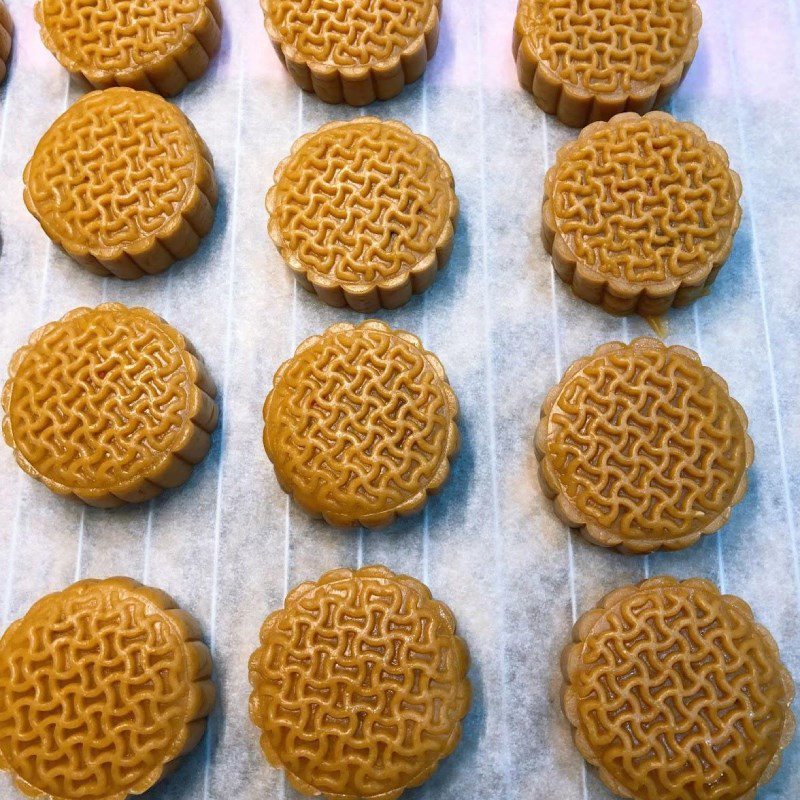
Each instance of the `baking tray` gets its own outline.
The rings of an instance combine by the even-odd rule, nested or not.
[[[377,533],[341,532],[309,519],[279,490],[261,445],[261,407],[274,371],[300,341],[337,321],[360,319],[353,311],[331,309],[297,287],[268,239],[263,201],[275,168],[299,134],[360,111],[325,105],[293,86],[269,46],[257,0],[226,0],[224,46],[209,72],[177,98],[213,151],[222,194],[215,227],[196,255],[160,276],[129,283],[88,275],[53,247],[22,204],[22,171],[39,138],[58,114],[83,93],[40,43],[31,0],[9,0],[16,27],[11,75],[0,91],[0,363],[5,364],[33,328],[77,306],[114,300],[151,307],[187,334],[201,351],[221,389],[223,417],[211,452],[187,485],[148,504],[111,511],[89,509],[56,497],[17,469],[7,447],[0,452],[0,615],[5,626],[41,596],[84,576],[126,574],[162,587],[201,620],[215,658],[220,701],[205,739],[174,775],[146,794],[152,800],[297,798],[262,757],[247,711],[247,659],[257,642],[260,623],[293,585],[335,567],[379,562],[421,578],[453,608],[473,656],[474,703],[459,747],[429,782],[406,797],[445,800],[609,798],[608,793],[574,750],[559,705],[558,656],[576,616],[617,585],[659,573],[707,577],[747,599],[775,635],[788,668],[800,678],[798,511],[800,504],[800,273],[796,248],[800,153],[800,18],[793,0],[703,0],[704,22],[698,56],[670,110],[700,125],[727,149],[744,182],[744,216],[731,257],[708,297],[669,316],[669,341],[694,347],[727,380],[750,417],[756,453],[749,492],[722,532],[681,553],[632,558],[588,545],[558,522],[536,483],[533,437],[541,400],[569,363],[606,341],[651,333],[640,318],[616,319],[575,299],[553,273],[538,236],[543,177],[558,147],[576,135],[539,111],[517,84],[510,49],[515,0],[445,0],[440,49],[422,81],[368,112],[401,120],[433,138],[452,167],[462,208],[452,261],[431,289],[401,309],[376,315],[420,335],[443,362],[461,403],[463,446],[450,481],[423,514]],[[788,749],[780,772],[758,797],[791,800],[800,796],[800,737]],[[7,777],[0,777],[0,798],[15,797]]]

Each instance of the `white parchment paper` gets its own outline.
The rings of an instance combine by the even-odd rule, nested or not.
[[[298,135],[359,111],[325,105],[294,87],[269,46],[257,0],[224,0],[225,42],[209,73],[177,98],[213,152],[222,193],[215,227],[196,255],[160,276],[129,283],[88,275],[53,247],[22,203],[22,170],[36,143],[55,117],[82,94],[40,42],[30,0],[9,0],[17,29],[9,78],[0,90],[0,365],[5,365],[33,328],[77,306],[112,300],[151,307],[188,335],[202,353],[220,387],[223,416],[211,453],[186,486],[143,506],[110,511],[89,509],[56,497],[17,470],[8,448],[0,448],[0,619],[5,627],[41,596],[79,578],[126,574],[164,588],[200,619],[214,654],[220,701],[205,739],[174,775],[146,794],[152,800],[244,800],[298,796],[264,760],[247,713],[247,658],[256,645],[260,623],[293,585],[335,567],[380,562],[424,580],[454,611],[472,652],[474,700],[460,747],[425,786],[408,793],[409,800],[567,800],[610,796],[574,749],[558,705],[558,657],[574,618],[615,586],[658,573],[707,577],[748,600],[775,635],[788,668],[800,679],[798,520],[800,495],[800,355],[797,210],[800,187],[800,24],[796,0],[703,0],[704,21],[698,57],[670,109],[679,118],[694,121],[727,149],[744,182],[744,216],[731,257],[708,298],[670,315],[670,341],[694,347],[725,378],[749,415],[757,452],[748,494],[722,532],[681,553],[631,558],[588,545],[559,524],[537,485],[532,439],[541,400],[569,363],[605,341],[651,333],[639,318],[620,320],[575,299],[554,275],[538,236],[543,177],[558,147],[577,135],[543,114],[517,85],[510,49],[515,0],[445,0],[440,49],[422,81],[367,112],[397,118],[432,137],[453,169],[462,208],[451,265],[430,290],[401,309],[376,316],[420,335],[443,362],[461,403],[463,447],[450,481],[424,514],[379,533],[344,533],[308,519],[279,489],[261,445],[261,407],[274,371],[302,339],[358,314],[329,308],[295,286],[266,233],[263,200],[275,167]],[[800,740],[794,741],[778,774],[758,797],[793,800],[800,796]],[[7,777],[0,775],[0,798],[16,796]]]

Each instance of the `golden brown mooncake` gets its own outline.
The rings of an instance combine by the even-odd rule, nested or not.
[[[665,103],[682,81],[696,53],[702,16],[696,0],[519,0],[513,38],[513,52],[521,85],[533,95],[538,106],[571,127],[580,127],[625,111],[644,113]]]
[[[441,0],[340,0],[334,4],[327,0],[261,0],[267,31],[274,48],[295,82],[303,89],[315,93],[322,101],[360,106],[397,95],[406,84],[414,82],[424,73],[428,60],[434,56],[438,40]]]
[[[599,768],[600,779],[617,795],[636,800],[754,800],[757,790],[771,779],[780,765],[781,753],[793,736],[796,723],[790,706],[795,693],[792,678],[781,662],[776,643],[768,631],[755,622],[749,605],[738,597],[720,594],[712,582],[696,578],[680,582],[670,577],[658,577],[614,590],[578,620],[573,630],[573,643],[564,650],[562,658],[563,685],[562,702],[577,748],[589,763]]]
[[[40,600],[0,638],[0,769],[9,771],[18,789],[27,797],[57,800],[120,800],[144,793],[177,764],[176,760],[193,748],[202,736],[215,699],[210,650],[202,643],[199,624],[161,590],[145,586],[129,578],[117,577],[104,580],[83,580]]]
[[[177,260],[189,257],[212,227],[217,199],[217,186],[210,152],[190,121],[177,107],[156,95],[123,87],[88,93],[59,117],[42,137],[24,171],[24,201],[49,237],[74,259],[93,273],[129,279],[163,271]]]
[[[282,488],[309,513],[333,525],[377,527],[421,509],[429,496],[440,488],[450,473],[450,460],[458,449],[458,403],[439,359],[424,349],[418,338],[402,330],[394,330],[373,319],[356,326],[346,323],[333,325],[320,335],[307,338],[277,371],[264,406],[264,446]]]
[[[0,84],[4,80],[7,72],[7,63],[9,59],[11,51],[13,34],[13,21],[3,0],[0,0]]]
[[[331,305],[370,313],[380,307],[396,308],[427,288],[450,257],[458,208],[452,172],[431,140],[417,134],[400,122],[364,117],[352,121],[330,123],[296,141],[289,156],[275,170],[275,183],[267,195],[270,236],[300,284]]]
[[[554,502],[557,515],[593,543],[631,553],[647,553],[662,548],[675,551],[692,545],[703,535],[715,532],[729,519],[731,510],[743,497],[747,488],[747,470],[753,463],[753,443],[747,433],[747,416],[720,376],[702,364],[698,355],[685,347],[667,346],[655,338],[639,338],[628,344],[613,342],[598,348],[592,355],[575,361],[545,399],[535,438],[542,489]]]
[[[181,91],[187,83],[204,75],[211,58],[220,48],[222,17],[218,0],[91,0],[37,0],[34,10],[43,43],[71,74],[86,79],[94,88],[103,89],[115,86],[124,86],[171,96]]]
[[[395,800],[404,790],[423,783],[455,748],[472,698],[467,672],[470,661],[465,643],[455,634],[456,624],[452,612],[442,603],[433,599],[428,588],[410,576],[396,575],[382,565],[355,570],[341,569],[326,573],[316,583],[303,583],[288,594],[283,608],[270,615],[261,627],[260,646],[250,658],[250,716],[261,732],[261,745],[269,763],[284,770],[290,783],[302,793],[337,800]]]
[[[678,121],[664,112],[652,112],[642,117],[631,112],[586,127],[576,140],[562,147],[546,176],[542,220],[543,241],[558,275],[583,299],[616,314],[662,315],[672,306],[683,306],[705,294],[729,256],[740,221],[742,184],[738,174],[731,169],[725,149],[709,140],[696,125]]]
[[[32,333],[29,342],[13,356],[2,397],[4,437],[22,470],[58,494],[75,496],[91,505],[109,507],[150,499],[165,489],[183,484],[208,451],[218,417],[214,383],[193,348],[181,334],[149,310],[109,302],[94,309],[78,308]]]

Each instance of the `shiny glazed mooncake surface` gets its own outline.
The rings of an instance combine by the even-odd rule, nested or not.
[[[562,147],[546,177],[542,223],[543,237],[557,271],[579,297],[600,305],[612,313],[662,314],[672,305],[684,305],[702,295],[715,278],[730,252],[741,217],[740,196],[743,189],[738,175],[729,166],[727,153],[693,124],[680,122],[664,112],[652,112],[642,117],[631,113],[618,115],[607,123],[599,122],[584,129],[577,140]]]
[[[198,78],[206,71],[211,57],[220,47],[222,18],[218,0],[57,0],[37,0],[34,10],[44,44],[70,73],[83,77],[97,89],[119,85],[173,95],[182,90],[188,81]]]
[[[696,0],[519,0],[513,45],[520,81],[547,113],[556,114],[564,124],[579,127],[627,110],[643,113],[665,102],[679,84],[695,55],[702,18]]]
[[[440,0],[340,0],[334,4],[327,0],[261,0],[267,32],[274,47],[294,79],[303,89],[314,92],[325,102],[363,105],[377,99],[387,99],[399,93],[405,84],[412,82],[421,76],[429,59],[433,57],[438,40]]]
[[[379,306],[396,307],[429,286],[450,255],[458,207],[451,170],[428,138],[415,134],[402,123],[362,117],[354,121],[329,123],[316,132],[300,138],[275,172],[275,184],[268,194],[269,232],[279,251],[302,285],[315,291],[324,301],[337,306],[349,305],[359,311],[375,311]]]
[[[561,518],[597,544],[634,552],[649,552],[660,548],[680,549],[719,529],[729,518],[732,506],[741,501],[747,486],[746,471],[753,461],[753,444],[747,433],[747,418],[741,406],[730,396],[725,382],[686,347],[668,347],[657,339],[639,338],[628,344],[616,342],[599,347],[591,356],[575,361],[544,401],[536,437],[541,482]]]
[[[0,83],[4,80],[7,72],[7,65],[11,52],[13,36],[13,21],[3,0],[0,0]]]
[[[450,459],[458,449],[458,404],[439,359],[425,350],[417,337],[370,320],[356,327],[346,323],[334,325],[321,335],[304,340],[293,357],[279,368],[264,406],[264,445],[280,484],[306,510],[332,524],[378,526],[419,510],[449,475]]]
[[[213,223],[217,192],[211,155],[190,121],[176,106],[154,94],[121,87],[87,94],[68,109],[43,136],[24,172],[26,205],[50,238],[87,269],[101,275],[113,274],[123,278],[137,278],[146,273],[160,273],[178,259],[191,255]]]
[[[19,620],[13,623],[0,640],[0,769],[8,770],[24,796],[57,800],[119,800],[142,793],[156,783],[175,759],[192,749],[202,735],[215,697],[211,674],[211,653],[201,641],[199,625],[164,592],[142,585],[127,577],[83,581],[41,599]]]
[[[681,582],[669,577],[659,577],[612,591],[593,609],[579,619],[573,631],[573,643],[563,651],[563,708],[573,728],[575,744],[588,762],[599,768],[601,780],[616,794],[637,800],[753,800],[758,789],[774,775],[781,761],[781,751],[793,737],[795,722],[791,707],[795,687],[769,631],[755,622],[750,607],[738,597],[723,595],[708,580],[692,579]]]
[[[59,494],[74,495],[92,505],[111,506],[146,500],[165,489],[186,482],[193,468],[206,455],[218,415],[213,381],[182,335],[150,311],[111,303],[93,309],[77,308],[58,321],[41,327],[13,357],[3,395],[3,434],[23,470]]]
[[[354,798],[394,800],[406,789],[423,783],[435,770],[440,760],[454,751],[461,734],[461,721],[469,709],[472,689],[466,676],[469,662],[466,644],[457,636],[454,615],[419,581],[378,566],[353,570],[341,569],[324,574],[316,583],[303,583],[288,594],[283,608],[267,617],[261,631],[260,646],[250,659],[250,716],[261,731],[261,746],[270,764],[284,769],[291,784],[302,793],[335,799]]]

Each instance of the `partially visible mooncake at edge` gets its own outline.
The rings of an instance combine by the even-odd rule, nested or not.
[[[673,306],[684,306],[706,293],[729,256],[740,222],[742,185],[738,174],[730,168],[727,153],[693,124],[678,121],[665,112],[651,112],[643,116],[629,112],[585,128],[576,140],[561,147],[545,179],[541,234],[556,271],[577,296],[614,314],[638,313],[644,316],[659,316]]]
[[[747,432],[747,416],[720,376],[703,365],[695,352],[680,346],[667,347],[661,340],[640,337],[629,344],[614,342],[601,346],[591,355],[574,362],[544,400],[535,441],[541,484],[546,495],[553,500],[558,516],[593,543],[631,553],[647,553],[659,549],[677,550],[690,546],[706,534],[714,533],[729,519],[732,507],[741,501],[747,489],[747,469],[753,464],[753,443]]]
[[[201,640],[200,625],[166,593],[121,576],[102,580],[86,579],[38,600],[22,618],[12,623],[0,639],[0,769],[9,772],[16,787],[27,797],[60,800],[124,800],[130,795],[141,795],[175,767],[200,740],[215,699],[211,652]]]
[[[8,380],[2,393],[3,434],[21,469],[59,495],[74,496],[91,505],[107,507],[147,500],[165,490],[183,484],[208,451],[218,418],[215,385],[194,349],[180,333],[149,310],[109,302],[94,309],[78,308],[35,331],[10,362]]]
[[[471,687],[467,675],[469,656],[465,642],[457,635],[454,615],[424,584],[406,575],[396,575],[384,566],[369,566],[358,570],[340,569],[323,574],[318,581],[300,584],[288,594],[283,607],[268,616],[261,629],[260,645],[250,658],[250,717],[261,732],[261,747],[270,764],[284,770],[290,784],[304,794],[336,800],[396,800],[405,790],[424,783],[459,743],[463,719],[471,704]]]
[[[414,82],[424,73],[428,60],[434,56],[438,40],[441,0],[338,0],[334,3],[324,0],[261,0],[267,31],[274,48],[295,82],[304,90],[313,92],[323,101],[361,106],[379,99],[388,99],[398,94],[406,84]]]
[[[323,517],[330,525],[379,527],[422,509],[429,496],[439,490],[450,474],[450,462],[459,447],[458,403],[439,359],[424,348],[418,337],[401,330],[393,330],[380,321],[371,320],[358,325],[339,323],[301,343],[292,357],[278,368],[263,409],[264,425],[263,443],[281,487],[314,517]]]
[[[299,283],[329,304],[371,313],[380,307],[395,308],[429,287],[450,257],[458,208],[452,172],[431,140],[414,132],[399,122],[366,117],[347,122],[332,122],[296,141],[289,156],[275,170],[275,183],[267,195],[270,236]]]
[[[131,279],[162,272],[176,261],[192,255],[213,225],[218,194],[211,153],[190,121],[175,105],[152,93],[123,87],[89,93],[69,108],[42,137],[24,171],[24,201],[49,237],[77,262],[93,273]]]
[[[696,0],[525,0],[519,1],[513,36],[513,50],[520,82],[545,112],[555,115],[565,124],[576,128],[627,111],[644,113],[664,104],[682,81],[696,53],[702,16]]]
[[[663,575],[614,590],[578,620],[573,629],[573,642],[564,649],[561,661],[563,677],[562,708],[572,728],[575,745],[587,762],[598,768],[601,780],[614,794],[633,800],[754,800],[758,791],[774,776],[796,728],[791,706],[796,689],[770,632],[755,621],[751,607],[739,597],[723,594],[709,581],[697,578],[681,581]]]
[[[119,85],[171,96],[205,73],[211,58],[220,48],[222,17],[219,0],[149,0],[145,3],[129,0],[37,0],[34,10],[43,43],[70,73],[85,79],[96,88],[103,89]]]
[[[14,26],[12,19],[3,0],[0,0],[0,83],[5,79],[7,72],[7,65],[11,52]]]

